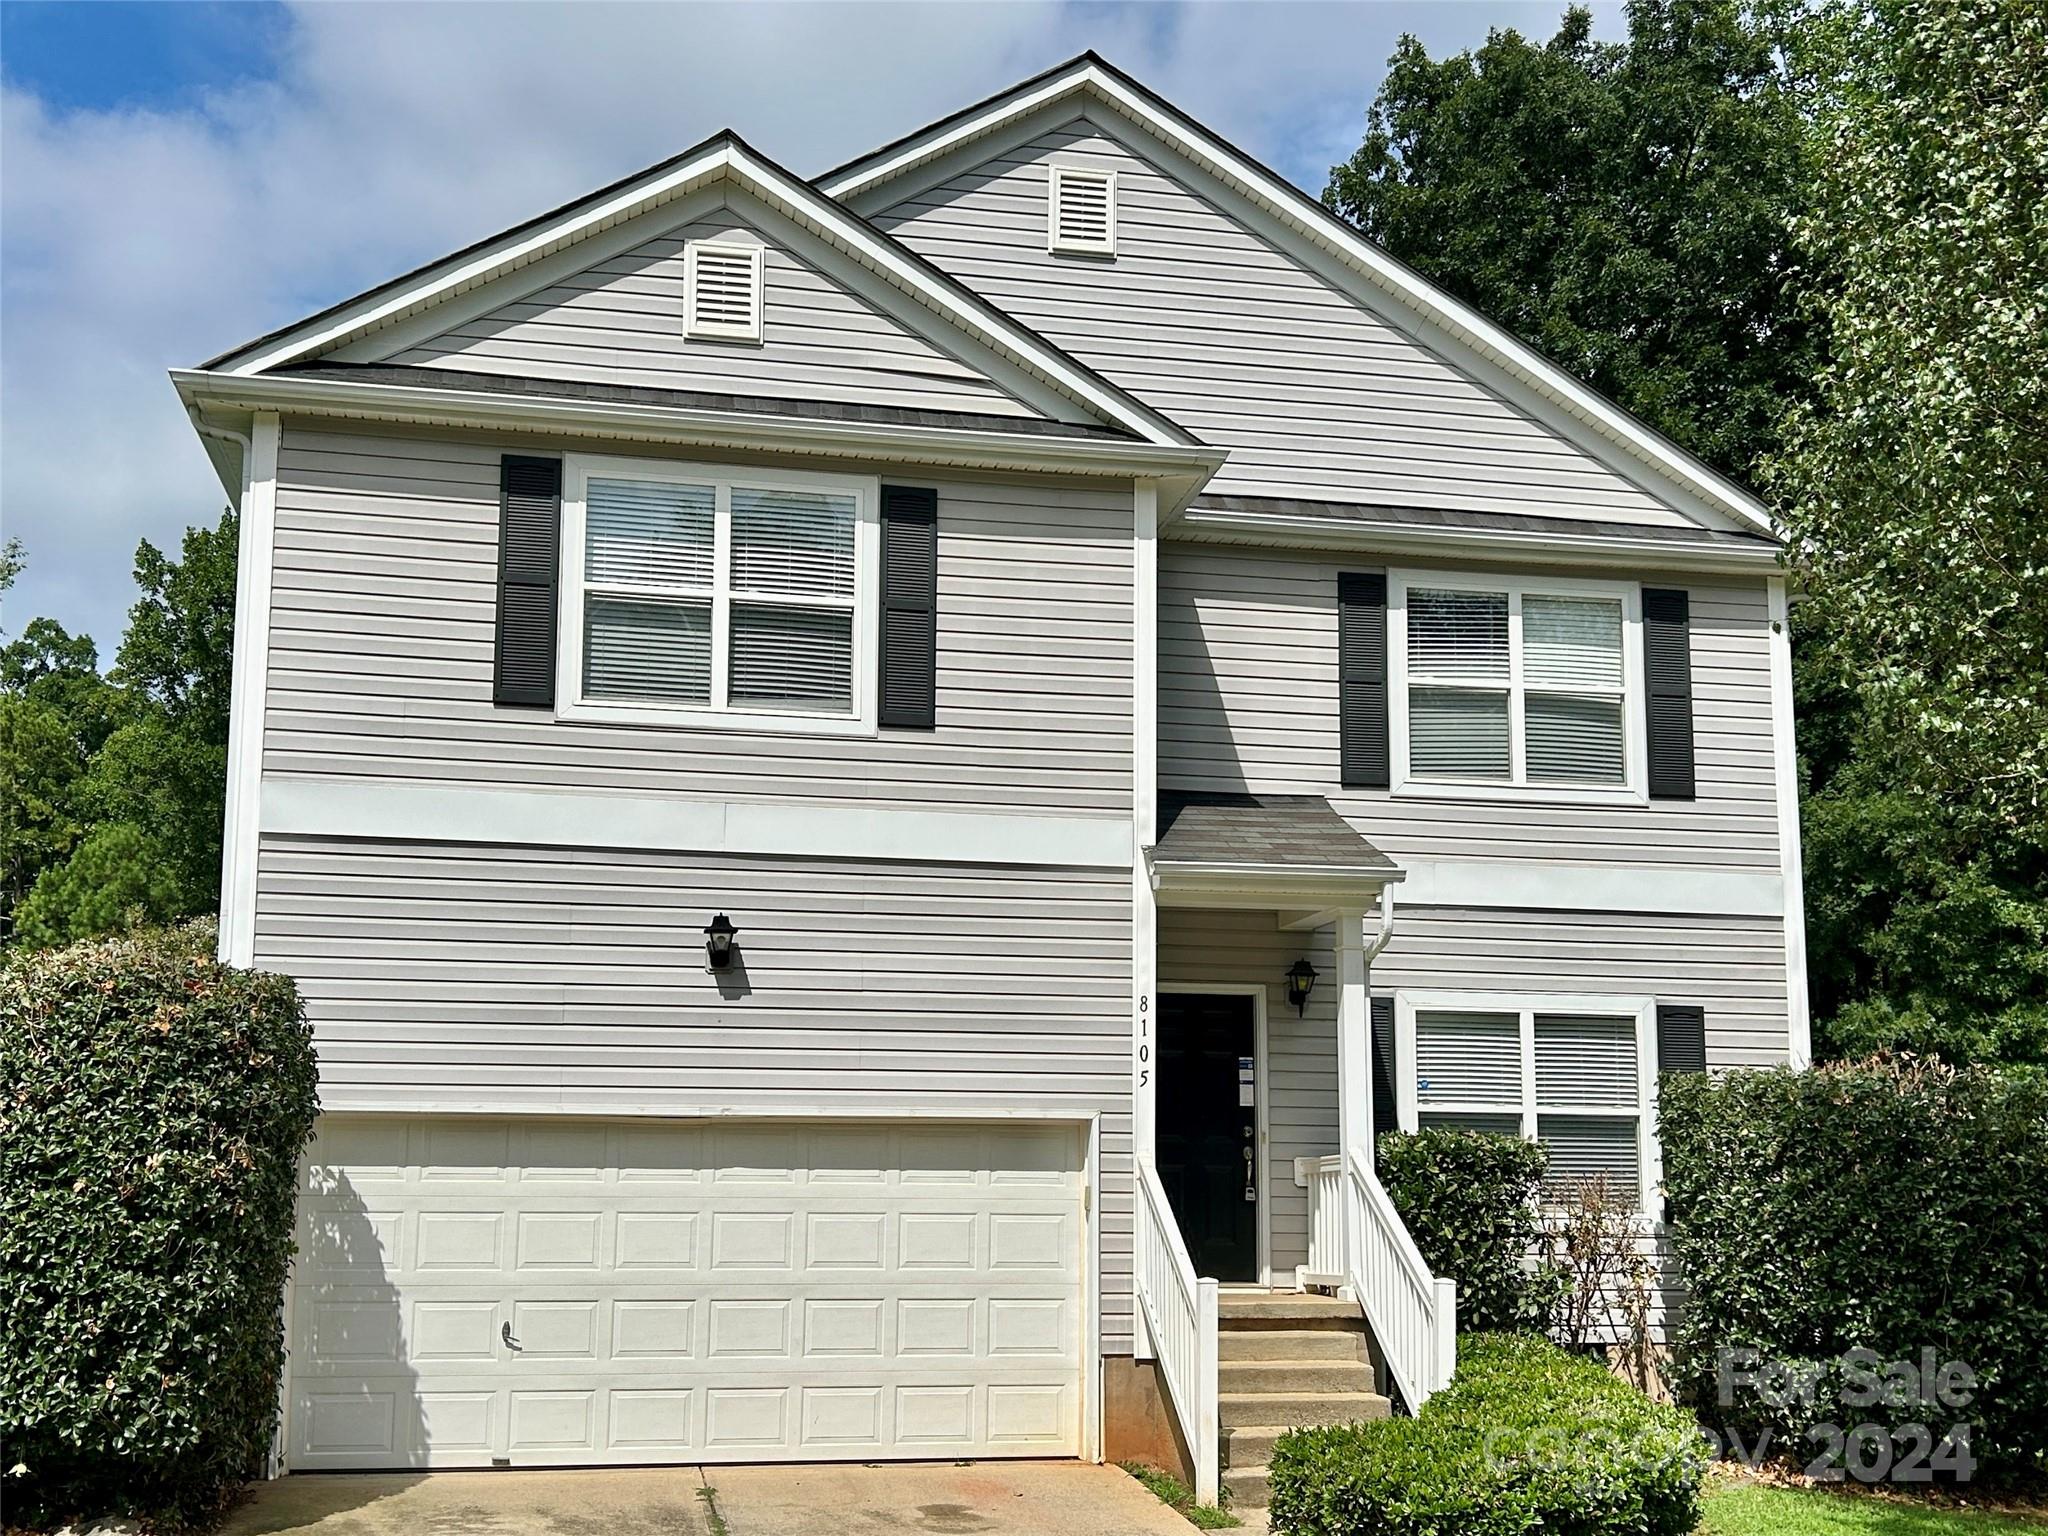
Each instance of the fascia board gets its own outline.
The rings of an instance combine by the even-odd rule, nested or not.
[[[229,375],[175,370],[171,376],[184,402],[232,411],[268,410],[283,413],[583,437],[694,444],[720,448],[1080,474],[1206,477],[1225,457],[1220,450],[1142,443],[1110,443],[867,423],[838,423],[610,402],[564,401],[277,375]]]
[[[1166,531],[1172,538],[1203,542],[1368,552],[1404,556],[1426,554],[1441,558],[1466,556],[1526,564],[1583,564],[1605,568],[1678,570],[1766,576],[1780,569],[1776,546],[1752,549],[1714,548],[1602,534],[1576,535],[1431,526],[1407,528],[1384,524],[1350,527],[1322,518],[1292,518],[1279,514],[1210,511],[1194,507],[1177,517]]]

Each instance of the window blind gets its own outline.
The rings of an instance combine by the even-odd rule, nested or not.
[[[1549,1166],[1545,1181],[1545,1192],[1555,1197],[1569,1196],[1575,1182],[1605,1173],[1611,1189],[1633,1205],[1640,1200],[1641,1173],[1638,1146],[1638,1121],[1632,1117],[1608,1117],[1545,1113],[1538,1116],[1538,1137],[1549,1147]]]
[[[586,595],[583,646],[585,695],[598,698],[643,699],[689,704],[708,702],[711,671],[710,605],[704,601],[648,600],[591,592]]]
[[[1511,1012],[1506,1014],[1429,1011],[1416,1014],[1416,1067],[1418,1104],[1458,1103],[1519,1105],[1523,1097],[1519,1017]]]
[[[592,477],[586,487],[585,577],[595,583],[709,588],[713,580],[715,493],[712,486]]]
[[[1640,1101],[1635,1020],[1627,1018],[1538,1014],[1533,1021],[1537,1101],[1541,1108],[1602,1107],[1637,1108]]]
[[[743,591],[797,595],[851,596],[855,589],[855,499],[841,493],[735,487],[731,494],[732,522],[732,586]]]
[[[729,698],[737,705],[844,712],[852,708],[852,611],[734,603],[732,613]]]

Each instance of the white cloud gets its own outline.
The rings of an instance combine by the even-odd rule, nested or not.
[[[1436,50],[1475,44],[1503,17],[1538,33],[1553,25],[1559,5],[1217,5],[1119,10],[1019,5],[310,5],[295,11],[275,78],[216,93],[183,110],[52,113],[29,92],[9,85],[0,108],[0,526],[26,543],[31,567],[9,599],[8,630],[41,612],[92,632],[109,659],[131,596],[128,563],[138,537],[173,545],[185,524],[213,516],[224,499],[163,375],[666,156],[726,125],[799,173],[812,174],[1085,48],[1095,47],[1249,150],[1317,189],[1323,168],[1350,148],[1395,36],[1414,29]]]

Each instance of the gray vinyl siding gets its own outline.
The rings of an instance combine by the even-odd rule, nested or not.
[[[866,738],[558,722],[546,710],[497,708],[491,702],[500,444],[454,438],[325,432],[287,426],[280,457],[264,772],[276,776],[592,791],[652,792],[913,807],[1129,815],[1133,780],[1131,491],[1128,485],[956,479],[939,481],[938,728]],[[935,484],[930,473],[904,473],[907,483]]]
[[[803,257],[766,237],[733,205],[653,238],[570,277],[391,356],[388,362],[555,379],[951,410],[1024,417],[1039,415],[967,363],[946,353],[827,276]],[[733,231],[750,235],[765,246],[763,332],[760,343],[684,337],[684,243]]]
[[[1125,872],[268,838],[260,854],[254,963],[296,977],[314,1028],[326,1111],[471,1109],[513,1114],[934,1113],[1002,1110],[1079,1119],[1103,1115],[1101,1215],[1105,1349],[1130,1350],[1130,884]],[[739,967],[724,984],[704,970],[701,928],[720,909],[738,925]]]
[[[879,226],[1203,439],[1232,450],[1208,491],[1572,516],[1660,524],[1686,521],[1639,485],[1500,399],[1454,365],[1251,231],[1203,191],[1204,175],[1134,127],[1079,116],[908,196],[875,216]],[[1045,248],[1049,167],[1054,160],[1117,172],[1117,252],[1113,259],[1055,255]]]
[[[1640,806],[1409,798],[1384,791],[1343,790],[1339,781],[1336,577],[1339,570],[1376,568],[1356,557],[1169,542],[1160,551],[1160,776],[1164,788],[1323,794],[1395,860],[1533,860],[1776,871],[1779,861],[1766,589],[1761,579],[1642,573],[1644,584],[1682,586],[1690,591],[1697,795],[1693,801],[1655,801]]]
[[[1370,986],[1376,995],[1409,989],[1628,996],[1705,1005],[1708,1061],[1711,1069],[1783,1065],[1789,1048],[1783,928],[1776,919],[1428,908],[1397,905],[1393,938],[1371,967]],[[1283,932],[1272,914],[1167,908],[1158,914],[1160,988],[1262,983],[1267,989],[1267,1166],[1274,1274],[1283,1281],[1307,1258],[1307,1192],[1293,1185],[1292,1158],[1325,1155],[1338,1149],[1335,962],[1329,929],[1308,933]],[[1285,1003],[1282,976],[1303,955],[1323,974],[1302,1018]]]

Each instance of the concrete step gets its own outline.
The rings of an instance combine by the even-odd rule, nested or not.
[[[1372,1367],[1361,1360],[1236,1360],[1219,1362],[1219,1390],[1229,1393],[1312,1394],[1351,1392],[1370,1395],[1375,1383]]]
[[[1220,1428],[1219,1435],[1222,1465],[1241,1469],[1267,1466],[1279,1436],[1289,1432],[1291,1426],[1277,1425],[1242,1425]]]
[[[1237,1329],[1219,1326],[1219,1360],[1317,1360],[1358,1361],[1370,1358],[1364,1331],[1340,1328],[1285,1328]]]
[[[1225,1428],[1280,1425],[1288,1427],[1319,1426],[1387,1418],[1391,1405],[1385,1396],[1360,1392],[1313,1393],[1219,1392],[1219,1425]]]
[[[1298,1293],[1269,1293],[1235,1292],[1218,1294],[1219,1326],[1226,1330],[1248,1330],[1265,1327],[1305,1329],[1336,1327],[1362,1331],[1365,1323],[1357,1303],[1334,1298]]]
[[[1223,1486],[1229,1492],[1224,1506],[1234,1512],[1254,1508],[1263,1509],[1270,1503],[1270,1494],[1267,1467],[1260,1467],[1225,1470],[1221,1479]]]

